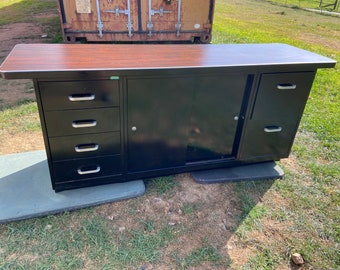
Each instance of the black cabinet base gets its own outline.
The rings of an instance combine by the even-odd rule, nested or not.
[[[226,168],[209,170],[193,172],[191,174],[194,180],[199,183],[204,184],[221,183],[225,182],[240,181],[264,180],[277,179],[281,179],[284,174],[283,170],[273,161],[269,161],[271,162],[266,162],[235,167]]]

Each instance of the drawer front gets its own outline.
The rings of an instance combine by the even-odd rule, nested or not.
[[[49,139],[52,158],[53,161],[58,161],[70,159],[74,159],[91,157],[95,157],[107,155],[111,155],[120,154],[121,150],[121,145],[120,132],[111,132],[107,133],[89,134],[83,135],[79,135],[60,137],[54,137]]]
[[[275,122],[267,121],[260,121],[254,120],[249,122],[247,126],[245,136],[247,139],[243,141],[240,152],[239,159],[243,160],[252,159],[257,159],[258,161],[267,160],[276,160],[288,157],[292,146],[299,122],[292,123],[288,118],[286,121]]]
[[[99,81],[81,81],[59,82],[40,82],[39,85],[40,92],[45,111],[69,109],[97,108],[102,107],[119,106],[119,86],[118,81],[105,80]]]
[[[50,137],[70,135],[85,134],[103,132],[120,131],[120,121],[119,108],[102,108],[100,109],[79,110],[59,111],[53,111],[45,112],[45,118],[48,136]]]
[[[307,100],[313,81],[315,74],[314,72],[303,72],[299,73],[288,73],[266,74],[262,74],[254,106],[252,117],[253,120],[260,120],[265,119],[274,121],[280,119],[285,119],[290,118],[296,121],[295,119],[300,118]]]
[[[113,156],[109,156],[98,158],[79,159],[70,161],[54,162],[53,165],[53,178],[55,182],[64,182],[81,180],[93,178],[101,177],[106,176],[117,175],[121,174],[122,164],[120,155]]]

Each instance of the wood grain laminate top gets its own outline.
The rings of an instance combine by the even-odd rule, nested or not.
[[[76,44],[20,44],[15,46],[0,67],[0,72],[3,78],[11,79],[26,78],[37,78],[39,73],[84,71],[127,70],[164,69],[216,67],[279,65],[314,65],[318,68],[325,67],[334,67],[336,62],[329,58],[284,44],[237,44],[203,45],[142,45]]]

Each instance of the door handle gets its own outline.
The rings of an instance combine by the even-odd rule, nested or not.
[[[79,153],[83,152],[87,152],[96,151],[99,149],[99,145],[94,143],[92,144],[80,144],[75,146],[75,151]]]
[[[264,131],[268,133],[282,132],[280,131],[282,131],[282,127],[278,126],[268,126],[264,128]]]
[[[94,94],[88,93],[90,94],[73,94],[68,96],[68,99],[73,102],[86,101],[90,101],[95,99],[95,94]]]
[[[97,125],[97,121],[95,120],[76,120],[72,122],[72,127],[75,128],[82,128],[95,127]]]
[[[286,84],[278,84],[277,87],[278,90],[295,90],[297,86],[296,84],[288,83]]]
[[[78,168],[77,171],[78,174],[81,175],[93,174],[98,173],[100,172],[101,168],[100,166],[96,166],[96,168],[92,170],[83,170],[83,168]]]

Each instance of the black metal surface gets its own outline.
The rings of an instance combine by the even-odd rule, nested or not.
[[[187,130],[194,88],[193,87],[194,78],[179,77],[167,78],[154,77],[156,78],[144,78],[128,79],[127,84],[127,99],[128,113],[127,117],[128,143],[128,171],[146,170],[180,166],[185,164],[186,160],[186,150],[188,138]],[[135,132],[131,129],[136,126]]]
[[[238,119],[234,117],[241,118],[240,113],[243,95],[246,87],[247,78],[248,74],[217,74],[213,75],[201,76],[193,78],[194,96],[192,103],[192,109],[190,115],[188,148],[187,157],[187,162],[224,158],[233,154],[232,153]]]
[[[314,80],[315,72],[297,72],[295,73],[284,73],[262,74],[261,76],[256,99],[250,119],[255,120],[267,119],[269,121],[276,121],[280,119],[290,119],[295,122],[296,115],[302,114],[305,104],[302,100],[306,100]],[[289,84],[296,85],[296,89],[278,89],[278,85],[291,85]]]
[[[101,108],[99,109],[69,110],[59,111],[51,111],[45,112],[45,116],[48,136],[50,137],[57,136],[74,135],[81,134],[88,134],[100,132],[116,131],[120,131],[120,117],[119,108]],[[96,125],[92,127],[75,128],[71,125],[74,123],[81,123],[92,122],[96,120]]]
[[[209,12],[208,18],[211,24],[213,22],[214,10],[214,0],[210,0],[209,11]]]
[[[67,23],[65,11],[64,4],[63,0],[59,0],[60,10],[61,17],[62,19],[62,23]]]
[[[53,163],[53,179],[56,183],[61,182],[68,182],[81,180],[88,181],[92,181],[91,185],[96,185],[96,178],[106,176],[110,176],[117,175],[122,173],[121,159],[121,155],[115,155],[113,156],[108,156],[96,158],[76,159],[76,160],[56,162]],[[78,170],[87,171],[93,171],[98,168],[101,169],[97,172],[82,175],[78,173]]]
[[[256,96],[255,101],[252,105],[252,112],[248,121],[247,121],[238,156],[241,160],[254,159],[260,160],[277,159],[288,157],[310,90],[316,72],[303,72],[301,73],[286,73],[262,74],[259,84]],[[296,89],[279,90],[276,86],[279,85],[292,84],[296,85]],[[273,127],[281,128],[281,131],[275,132],[265,132],[265,128],[273,129]]]
[[[52,161],[58,161],[72,159],[95,157],[101,156],[108,155],[120,154],[121,150],[121,145],[120,132],[107,132],[103,133],[99,133],[80,135],[58,137],[54,137],[49,139],[51,152],[52,152]],[[98,150],[86,151],[76,151],[76,147],[83,150],[90,149],[96,149],[96,145]]]
[[[272,161],[266,162],[228,168],[209,170],[193,172],[191,174],[196,182],[203,184],[208,184],[229,182],[240,181],[268,180],[273,179],[280,179],[283,177],[284,173],[280,167],[276,165],[276,163]]]
[[[137,0],[138,8],[138,33],[139,33],[143,32],[142,23],[142,13],[141,0]]]
[[[83,81],[48,82],[40,82],[39,85],[42,101],[44,104],[45,111],[69,109],[98,108],[102,107],[119,106],[119,88],[117,80],[103,80],[91,81],[85,80]],[[68,98],[71,96],[89,95],[94,94],[94,99],[86,101],[72,101]]]

